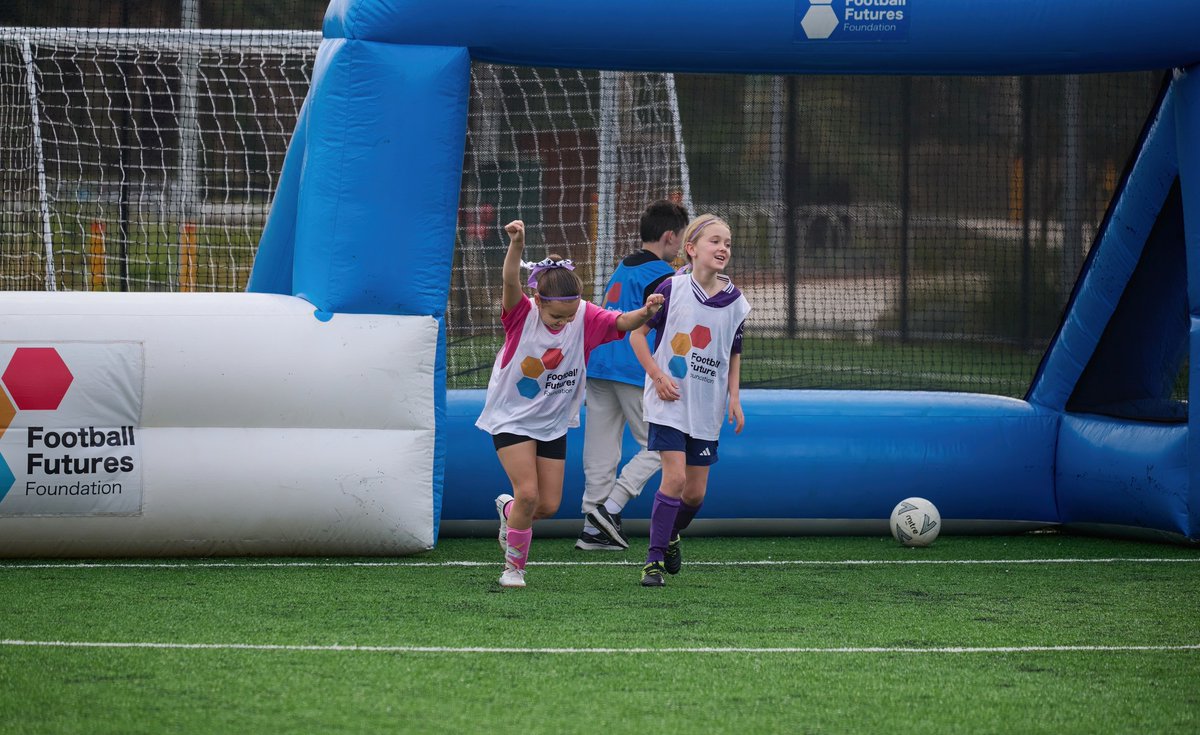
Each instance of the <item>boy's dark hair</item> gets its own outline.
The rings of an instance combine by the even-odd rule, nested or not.
[[[640,219],[640,233],[641,241],[646,243],[655,242],[667,232],[677,232],[681,230],[688,224],[689,218],[687,210],[678,203],[663,199],[651,203],[644,211]]]
[[[579,276],[572,270],[565,268],[548,268],[539,274],[537,280],[537,293],[544,297],[556,298],[571,297],[580,297],[582,293],[582,282]],[[549,254],[548,259],[555,261],[563,260],[560,255]]]

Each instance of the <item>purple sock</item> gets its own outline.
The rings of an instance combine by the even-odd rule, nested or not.
[[[687,528],[690,523],[702,507],[702,502],[694,506],[681,501],[680,507],[674,523],[672,538],[680,533],[679,532]]]
[[[656,492],[651,515],[650,544],[646,562],[663,561],[667,545],[671,537],[671,531],[674,526],[676,517],[680,510],[681,504],[680,499],[668,497],[660,491]]]

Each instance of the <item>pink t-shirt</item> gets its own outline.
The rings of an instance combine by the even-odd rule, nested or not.
[[[593,348],[602,344],[622,339],[626,334],[616,328],[616,321],[622,312],[606,310],[590,302],[585,302],[584,325],[584,357],[585,365]],[[533,307],[533,301],[527,297],[523,297],[511,310],[502,313],[501,318],[505,333],[505,339],[501,367],[507,366],[514,354],[520,339],[525,318]]]

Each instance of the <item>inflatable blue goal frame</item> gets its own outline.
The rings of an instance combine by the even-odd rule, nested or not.
[[[1054,525],[1188,541],[1200,538],[1200,436],[1186,411],[1165,422],[1123,418],[1122,408],[1167,403],[1183,355],[1190,355],[1189,394],[1200,387],[1200,124],[1200,4],[1192,0],[1053,2],[1034,0],[770,0],[666,2],[651,0],[481,2],[477,0],[334,0],[327,12],[311,90],[303,106],[248,290],[303,297],[323,316],[332,313],[430,315],[441,324],[433,389],[437,410],[433,486],[435,535],[439,517],[447,532],[495,526],[491,499],[507,485],[487,437],[472,426],[482,404],[482,392],[445,390],[445,314],[450,284],[472,59],[514,65],[702,73],[1008,75],[1174,70],[1095,241],[1062,323],[1024,400],[976,394],[879,391],[743,391],[747,426],[742,436],[724,443],[704,515],[733,531],[885,532],[886,518],[899,498],[920,494],[939,505],[948,532],[999,531]],[[581,492],[580,441],[571,442],[561,517],[573,519]]]

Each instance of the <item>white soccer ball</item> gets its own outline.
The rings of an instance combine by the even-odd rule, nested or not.
[[[917,497],[910,497],[900,502],[891,513],[890,524],[893,537],[904,546],[921,547],[930,545],[939,535],[941,527],[941,516],[935,505],[928,500]]]

